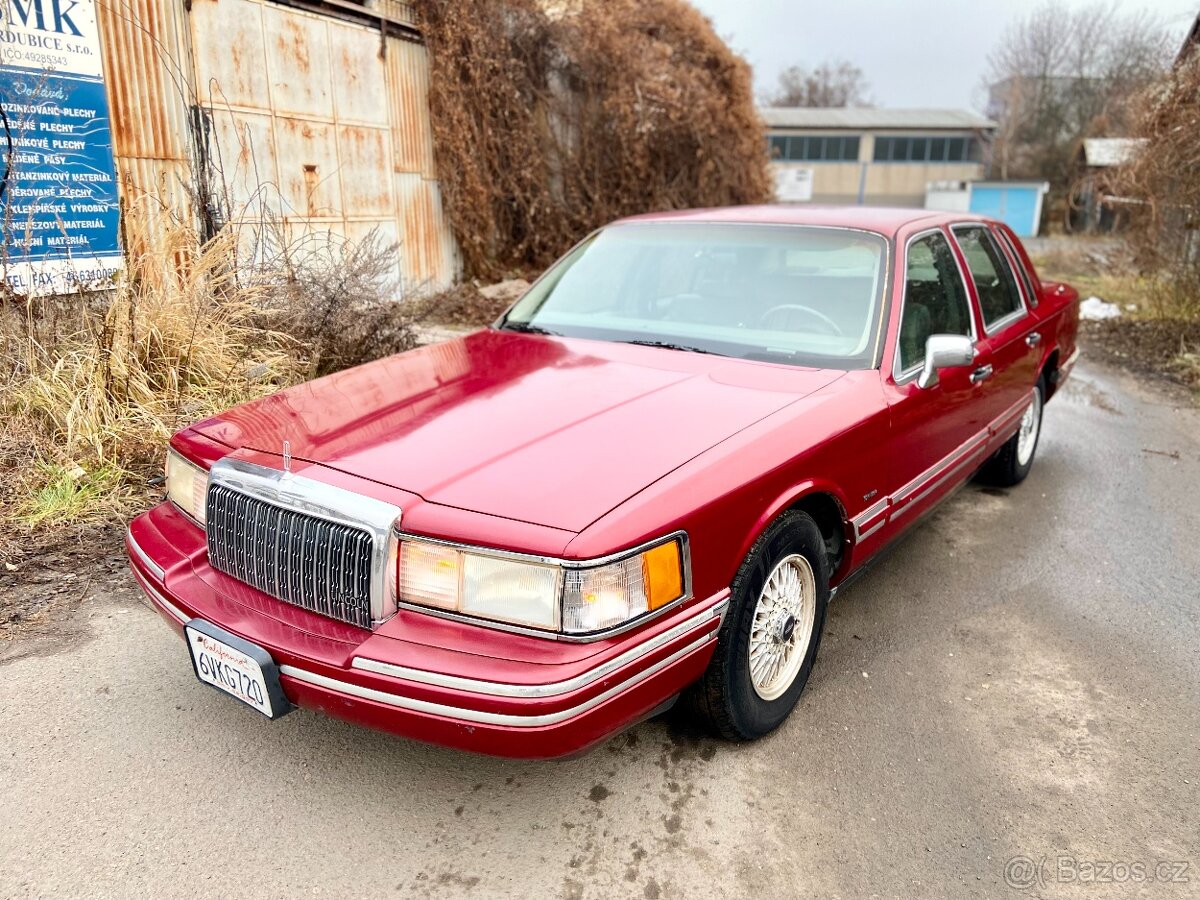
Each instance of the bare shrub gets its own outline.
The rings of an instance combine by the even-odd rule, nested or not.
[[[762,202],[771,197],[764,133],[754,108],[749,69],[713,32],[710,22],[683,0],[582,0],[554,19],[535,0],[430,0],[418,7],[431,57],[431,107],[439,180],[468,275],[485,278],[542,267],[595,227],[623,215],[652,210]]]
[[[1118,189],[1127,201],[1130,222],[1127,236],[1141,270],[1156,276],[1158,287],[1155,313],[1193,320],[1200,318],[1200,139],[1200,55],[1194,54],[1142,97],[1143,114],[1134,133],[1147,141],[1132,162],[1122,167]]]
[[[265,267],[272,286],[269,308],[278,314],[274,325],[294,338],[308,353],[307,375],[322,375],[415,347],[417,340],[416,323],[430,307],[432,301],[402,296],[395,272],[398,258],[397,245],[384,242],[376,230],[357,242],[322,233],[306,235],[291,243],[279,242],[280,252],[269,259]]]

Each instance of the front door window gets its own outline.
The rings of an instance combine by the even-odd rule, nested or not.
[[[900,373],[904,373],[919,366],[924,361],[926,340],[933,334],[972,335],[970,308],[965,288],[947,238],[940,232],[934,232],[912,242],[907,251],[904,301],[898,348]]]

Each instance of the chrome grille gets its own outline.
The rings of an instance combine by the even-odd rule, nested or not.
[[[364,628],[371,628],[371,582],[374,547],[371,532],[283,508],[217,484],[210,484],[207,500],[207,538],[209,565],[284,602]]]

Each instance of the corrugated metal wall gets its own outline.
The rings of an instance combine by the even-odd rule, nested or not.
[[[192,106],[197,104],[209,119],[200,139],[233,220],[261,237],[261,224],[282,227],[284,239],[359,240],[374,232],[381,242],[398,246],[395,274],[405,290],[436,289],[452,283],[458,272],[457,250],[442,208],[435,172],[428,101],[429,63],[423,44],[383,33],[379,27],[257,0],[193,0],[187,12],[181,0],[99,0],[119,171],[126,199],[152,192],[178,208],[185,208],[193,145]],[[398,0],[377,0],[368,7],[394,21],[412,21],[410,6]]]
[[[397,196],[405,253],[409,264],[426,279],[436,280],[439,272],[458,269],[457,251],[443,209],[434,165],[432,123],[429,114],[429,63],[426,49],[423,45],[389,36],[385,49],[389,120],[393,138],[393,158]]]
[[[121,196],[128,217],[150,216],[151,223],[161,221],[156,212],[168,210],[184,216],[191,215],[189,100],[193,93],[193,71],[186,13],[178,0],[97,0],[96,7],[104,58],[105,77],[110,97],[110,116]],[[125,240],[135,242],[140,229],[126,221]]]

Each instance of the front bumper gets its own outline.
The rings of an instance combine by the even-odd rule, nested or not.
[[[193,618],[205,619],[269,652],[278,665],[283,689],[291,703],[356,723],[422,741],[499,756],[526,758],[560,757],[583,751],[647,716],[700,677],[712,656],[720,623],[728,603],[728,591],[686,605],[629,633],[587,645],[510,634],[403,610],[373,632],[340,623],[278,601],[208,567],[203,533],[168,504],[162,504],[132,522],[126,539],[131,568],[153,607],[182,635],[183,625]]]

